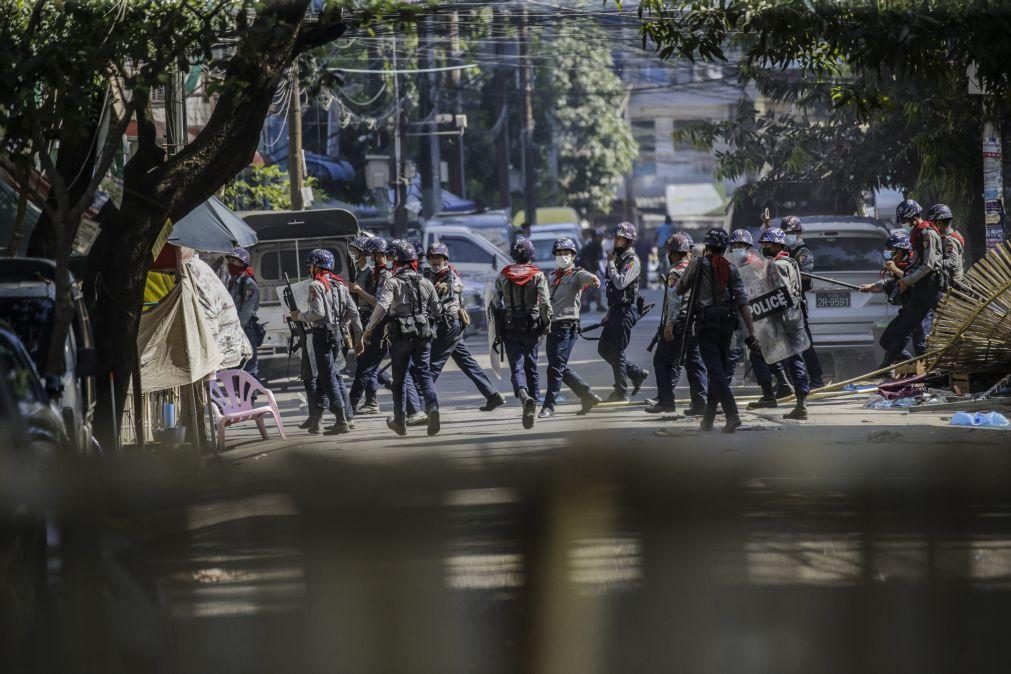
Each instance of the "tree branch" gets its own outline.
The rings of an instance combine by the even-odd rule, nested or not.
[[[339,38],[347,30],[347,25],[344,21],[343,12],[339,6],[332,4],[328,4],[316,22],[311,24],[303,23],[296,40],[294,48],[295,54],[300,54],[311,49],[325,45]]]

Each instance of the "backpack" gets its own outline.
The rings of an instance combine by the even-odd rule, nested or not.
[[[509,301],[503,310],[501,318],[501,334],[509,338],[518,339],[527,338],[545,333],[551,327],[545,324],[547,317],[542,315],[536,302],[531,305],[527,304],[527,287],[508,282]],[[517,291],[519,295],[519,302],[517,306],[516,297]]]
[[[405,339],[421,339],[425,340],[432,339],[433,335],[431,325],[423,309],[421,287],[421,276],[416,273],[409,276],[409,283],[411,284],[410,315],[401,317],[394,317],[390,323],[391,337],[398,340]]]

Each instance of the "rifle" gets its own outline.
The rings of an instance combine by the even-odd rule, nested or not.
[[[305,347],[306,339],[306,333],[305,324],[300,321],[295,321],[286,315],[286,321],[290,331],[288,343],[288,348],[289,356],[295,353]],[[298,310],[288,274],[284,273],[285,288],[283,292],[284,301],[290,313]]]

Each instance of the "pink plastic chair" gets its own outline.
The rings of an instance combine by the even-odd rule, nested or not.
[[[267,414],[272,415],[282,439],[286,439],[285,431],[274,395],[255,378],[243,370],[231,369],[217,372],[210,382],[210,395],[213,403],[212,408],[213,421],[217,432],[218,451],[225,450],[225,427],[245,421],[255,420],[263,440],[268,439],[264,419]],[[267,399],[265,404],[254,405],[252,399],[254,395]]]

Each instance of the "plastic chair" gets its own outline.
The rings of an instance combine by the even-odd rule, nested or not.
[[[256,422],[262,439],[267,440],[267,434],[264,419],[268,414],[272,416],[282,439],[286,439],[286,434],[278,407],[273,393],[249,373],[236,369],[218,371],[210,381],[210,395],[213,403],[212,408],[213,421],[217,432],[217,444],[219,452],[225,449],[225,428],[240,422],[252,420]],[[253,398],[254,394],[266,399],[266,404],[254,405]]]

